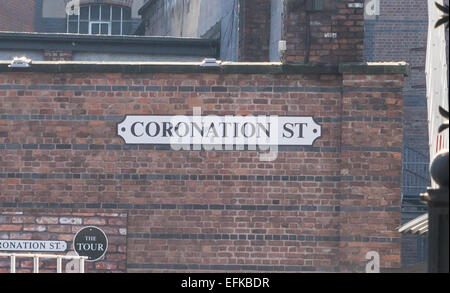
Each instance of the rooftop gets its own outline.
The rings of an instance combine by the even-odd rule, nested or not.
[[[36,33],[10,32],[0,31],[0,50],[62,50],[84,52],[117,53],[134,54],[170,55],[181,56],[218,57],[220,45],[217,40],[194,38],[158,37],[140,36],[121,36],[99,35],[72,34],[62,33]]]

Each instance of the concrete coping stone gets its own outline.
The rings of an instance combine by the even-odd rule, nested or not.
[[[293,75],[302,74],[306,75],[317,74],[358,74],[377,75],[381,74],[392,75],[400,74],[407,76],[410,74],[410,66],[405,62],[333,63],[289,63],[267,62],[256,62],[252,63],[242,62],[223,62],[220,67],[202,67],[200,62],[92,62],[70,61],[36,61],[28,68],[9,68],[10,60],[0,60],[0,72],[31,72],[54,73],[127,73],[131,74],[146,73],[161,73],[184,74],[189,73],[212,74],[280,74]]]

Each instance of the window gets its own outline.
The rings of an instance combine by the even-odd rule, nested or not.
[[[127,35],[131,34],[131,9],[126,7],[100,4],[93,4],[91,5],[85,5],[80,7],[80,14],[68,16],[67,21],[67,32],[70,33],[91,34],[114,35]]]
[[[105,34],[110,35],[111,33],[110,27],[111,23],[107,22],[97,22],[93,21],[91,22],[90,23],[90,29],[89,34]]]

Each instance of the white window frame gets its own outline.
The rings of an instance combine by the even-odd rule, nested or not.
[[[111,35],[111,22],[103,21],[93,21],[89,22],[89,33],[90,35],[93,34],[92,31],[92,25],[94,25],[98,24],[99,26],[99,34],[102,35],[106,35],[102,33],[101,32],[101,25],[103,24],[107,24],[108,26],[108,31],[107,35]]]
[[[88,34],[92,35],[92,25],[95,24],[99,24],[99,27],[102,24],[108,24],[108,34],[106,35],[112,35],[113,13],[113,6],[115,7],[119,7],[121,11],[120,26],[120,34],[118,35],[123,35],[124,23],[124,7],[120,6],[109,5],[110,9],[110,17],[109,21],[105,20],[102,20],[102,16],[101,14],[103,9],[102,7],[107,4],[89,4],[88,7]],[[91,20],[91,6],[93,5],[100,5],[99,14],[99,20]],[[80,25],[81,21],[80,17],[81,13],[79,13],[78,16],[78,27],[77,29],[79,35],[80,33]],[[67,27],[66,32],[69,33],[70,16],[68,14],[67,19]],[[101,32],[101,27],[100,27],[99,28],[99,32]],[[118,23],[118,20],[113,21]]]

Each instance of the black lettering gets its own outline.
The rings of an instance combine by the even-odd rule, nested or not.
[[[292,138],[294,134],[294,130],[293,132],[292,128],[288,128],[287,125],[290,125],[291,127],[295,126],[291,123],[286,123],[283,127],[284,130],[288,132],[289,132],[290,136],[286,136],[285,132],[284,134],[283,132],[283,137],[286,138]]]
[[[253,124],[246,122],[248,123],[244,123],[241,129],[241,131],[244,137],[249,138],[247,137],[252,137],[255,133],[255,126]],[[251,134],[247,136],[246,133],[246,126],[249,125],[251,126]]]
[[[158,123],[154,122],[149,122],[151,123],[147,124],[146,129],[146,134],[151,137],[155,137],[159,135],[160,129],[160,125]],[[153,123],[156,127],[156,130],[154,135],[153,136],[150,132],[150,127]]]
[[[267,127],[266,129],[262,123],[258,123],[258,138],[262,137],[260,135],[260,130],[263,130],[268,138],[270,138],[270,123],[267,123]]]
[[[203,137],[204,131],[204,127],[203,122],[201,128],[200,127],[197,123],[193,122],[192,121],[191,127],[192,125],[192,136],[190,137],[194,137],[194,128],[196,129],[201,136],[202,137]]]
[[[172,132],[173,126],[171,122],[163,122],[163,137],[167,137],[167,136],[171,137],[172,136]],[[170,135],[167,135],[168,134]]]
[[[298,138],[303,138],[303,126],[307,125],[307,123],[295,123],[296,127],[298,125],[299,130],[299,134]]]
[[[227,135],[227,125],[232,125],[232,123],[230,123],[220,122],[219,125],[223,125],[223,136],[221,137],[226,137]]]
[[[175,133],[180,137],[184,137],[188,134],[189,130],[189,129],[188,125],[184,122],[180,122],[176,125],[175,129]],[[186,132],[182,135],[179,133],[180,125],[184,125],[185,131]]]
[[[215,127],[214,123],[211,123],[210,127],[206,135],[206,137],[209,137],[210,132],[211,132],[212,130],[214,137],[218,137],[219,136]]]
[[[140,137],[144,134],[142,133],[141,135],[137,135],[136,133],[136,129],[135,128],[137,124],[142,124],[140,125],[144,126],[144,123],[142,122],[137,122],[133,124],[131,128],[131,134],[132,132],[133,136],[137,137]]]

